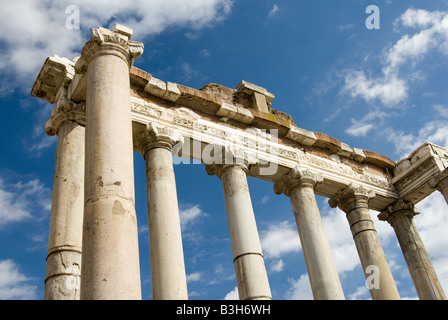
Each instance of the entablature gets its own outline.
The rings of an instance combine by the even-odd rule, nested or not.
[[[369,201],[370,208],[380,211],[394,203],[401,197],[415,204],[434,190],[428,184],[428,180],[447,166],[447,150],[431,144],[426,144],[414,152],[411,156],[396,163],[392,160],[375,152],[351,147],[347,144],[325,134],[304,129],[297,126],[291,116],[272,108],[272,102],[275,96],[263,88],[242,80],[235,89],[212,83],[197,89],[158,79],[147,72],[132,66],[130,72],[131,91],[130,96],[132,112],[134,142],[149,122],[179,131],[185,138],[182,148],[173,149],[180,157],[197,160],[206,163],[211,159],[216,148],[230,148],[235,152],[241,152],[252,162],[249,175],[276,183],[284,175],[299,165],[300,169],[313,171],[322,175],[325,180],[316,187],[317,194],[330,198],[349,185],[355,184],[374,191],[376,196]],[[81,71],[77,72],[76,58],[72,61],[56,56],[47,59],[32,89],[32,95],[54,104],[63,91],[66,98],[76,103],[83,103],[86,99],[86,73]],[[415,177],[425,170],[424,177]]]

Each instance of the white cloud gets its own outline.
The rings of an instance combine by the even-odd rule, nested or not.
[[[370,295],[367,286],[364,285],[357,288],[354,293],[348,295],[348,298],[351,300],[363,300],[370,299]]]
[[[232,291],[229,292],[225,295],[224,300],[239,300],[239,296],[238,289],[236,286]]]
[[[207,216],[208,215],[204,212],[203,212],[199,205],[185,205],[180,207],[180,211],[179,212],[181,225],[183,230],[184,230],[193,224],[199,218]]]
[[[188,283],[193,282],[195,282],[200,281],[202,276],[200,272],[194,272],[192,273],[187,275],[186,278],[186,279]]]
[[[270,271],[276,273],[274,272],[279,272],[283,271],[285,265],[282,259],[277,260],[279,261],[275,261],[270,264]]]
[[[262,205],[263,204],[266,204],[269,200],[270,199],[269,195],[265,195],[261,200]]]
[[[0,228],[10,223],[22,221],[33,218],[32,214],[33,210],[41,211],[41,210],[47,213],[51,210],[51,191],[43,185],[38,179],[31,180],[26,182],[20,181],[14,184],[6,184],[0,177]],[[38,216],[34,216],[34,218],[41,218]]]
[[[277,16],[278,15],[279,7],[275,4],[274,4],[268,15],[269,18],[273,18]]]
[[[372,102],[377,99],[381,101],[385,105],[394,105],[406,99],[408,95],[408,87],[406,81],[397,77],[397,75],[385,76],[381,78],[368,78],[363,71],[349,71],[345,77],[345,82],[343,91],[349,93],[353,98],[360,97],[368,102]]]
[[[298,252],[301,248],[300,240],[296,226],[291,224],[289,221],[285,221],[269,225],[268,230],[262,231],[261,234],[261,246],[262,246],[264,255],[268,258],[277,258],[284,254],[292,252]]]
[[[424,123],[417,133],[407,133],[390,128],[383,130],[386,139],[395,144],[396,152],[401,158],[406,157],[419,146],[426,142],[430,142],[438,145],[442,147],[448,147],[448,126],[447,122],[448,118],[448,108],[444,107],[441,105],[436,105],[432,108],[435,113],[435,120]]]
[[[413,68],[432,51],[437,48],[444,54],[448,55],[448,12],[440,12],[438,11],[430,12],[423,10],[409,9],[395,21],[396,26],[410,27],[416,29],[420,29],[420,31],[413,34],[405,34],[392,46],[388,50],[384,50],[382,71],[383,75],[378,77],[373,77],[367,76],[363,71],[349,70],[345,78],[345,83],[342,91],[349,94],[353,97],[359,97],[370,103],[378,100],[385,106],[394,106],[405,101],[408,96],[409,88],[409,83],[400,76],[400,67],[405,65],[409,67]],[[421,75],[418,71],[413,74],[418,76],[413,80],[421,80]]]
[[[155,0],[151,1],[139,0],[108,0],[90,1],[86,0],[54,1],[37,0],[32,2],[25,0],[17,0],[12,2],[3,2],[0,14],[0,29],[9,31],[0,33],[0,41],[4,43],[3,61],[0,65],[0,70],[8,69],[14,74],[18,73],[26,76],[35,75],[46,57],[56,54],[72,58],[79,54],[91,28],[100,26],[109,27],[116,22],[131,26],[134,30],[135,40],[143,40],[145,36],[159,34],[168,28],[179,27],[196,30],[218,23],[227,17],[231,10],[233,0]],[[69,5],[79,6],[80,16],[80,30],[66,28],[66,20],[70,17],[66,10]]]
[[[351,119],[352,125],[344,131],[350,135],[364,137],[370,131],[374,128],[374,125],[370,123],[363,123],[362,121],[358,121],[354,119]]]
[[[37,287],[30,284],[30,280],[31,281],[35,279],[30,278],[23,274],[19,271],[19,267],[12,259],[0,260],[0,300],[25,300],[36,299],[37,295],[36,293]]]
[[[285,298],[287,300],[314,300],[310,284],[308,274],[302,274],[299,279],[296,280],[292,279],[288,279],[288,281],[290,285],[290,287],[286,293]]]

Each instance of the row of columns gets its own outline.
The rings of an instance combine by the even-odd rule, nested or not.
[[[132,126],[129,96],[130,88],[129,69],[134,59],[142,53],[142,45],[129,40],[132,34],[126,29],[109,30],[101,28],[92,32],[92,40],[86,43],[77,66],[77,72],[87,72],[87,97],[85,115],[85,130],[80,119],[61,107],[61,114],[68,114],[54,131],[58,137],[45,292],[45,299],[141,299],[137,222],[135,208]],[[146,163],[148,214],[152,287],[154,299],[188,299],[177,197],[171,150],[173,146],[183,141],[182,136],[170,129],[148,124],[147,128],[138,138],[136,144]],[[248,163],[235,158],[233,163],[206,165],[207,174],[218,176],[222,181],[238,290],[241,299],[272,299],[247,181]],[[323,181],[323,176],[296,168],[274,185],[274,191],[278,194],[284,193],[290,198],[315,299],[345,299],[315,198],[314,187]],[[369,192],[363,188],[351,185],[328,201],[333,208],[337,206],[346,214],[363,268],[376,265],[380,273],[380,285],[370,290],[373,299],[399,299],[399,295],[368,209]],[[420,299],[446,299],[412,220],[412,210],[396,205],[389,208],[380,216],[394,227]]]

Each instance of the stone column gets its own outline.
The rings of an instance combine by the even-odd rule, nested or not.
[[[172,161],[172,147],[179,143],[183,143],[183,136],[168,128],[160,128],[150,123],[145,131],[138,138],[138,149],[145,159],[146,167],[148,214],[150,245],[150,252],[152,295],[154,300],[188,300],[188,295],[183,251],[180,222],[175,178]]]
[[[86,115],[86,151],[85,174],[85,208],[83,230],[83,254],[81,286],[81,299],[141,299],[139,256],[138,249],[138,234],[134,198],[133,147],[130,99],[130,82],[129,69],[133,62],[143,51],[143,44],[129,40],[133,30],[117,25],[113,31],[102,28],[92,30],[92,39],[88,41],[82,51],[82,56],[75,66],[77,72],[87,72]]]
[[[277,195],[283,193],[290,198],[299,234],[306,263],[314,299],[319,300],[344,300],[344,296],[327,237],[324,228],[315,196],[314,189],[316,184],[323,181],[322,176],[308,171],[302,171],[296,168],[274,185],[274,190]]]
[[[384,253],[368,208],[368,203],[369,197],[373,197],[375,193],[370,193],[362,187],[351,184],[348,187],[329,200],[329,204],[333,208],[337,206],[346,214],[365,275],[368,281],[371,275],[375,281],[379,281],[379,283],[371,283],[369,288],[371,296],[373,300],[395,300],[400,299],[398,291]],[[378,274],[373,273],[378,272]]]
[[[222,181],[229,227],[233,258],[240,300],[267,300],[272,298],[260,242],[254,214],[246,176],[248,169],[247,163],[243,164],[218,164],[206,165],[207,174],[211,175],[216,174]]]
[[[429,180],[429,186],[432,188],[436,188],[441,192],[445,199],[448,205],[448,167],[441,172],[434,177]]]
[[[45,300],[78,300],[80,296],[80,283],[82,240],[82,227],[84,208],[84,175],[85,117],[85,104],[76,104],[62,96],[58,101],[45,128],[48,135],[58,135],[51,211],[49,232],[47,262],[44,297]]]
[[[419,214],[419,211],[415,208],[413,204],[400,199],[399,201],[378,215],[379,219],[388,222],[394,229],[416,289],[418,295],[421,300],[447,300],[435,271],[414,223],[413,219],[414,215]]]

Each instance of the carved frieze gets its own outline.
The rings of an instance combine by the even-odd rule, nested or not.
[[[299,164],[301,168],[322,175],[326,182],[331,184],[348,185],[352,183],[363,185],[386,197],[398,198],[396,192],[387,177],[375,175],[367,171],[361,174],[353,170],[350,166],[340,162],[315,155],[282,143],[272,131],[268,133],[255,127],[249,127],[245,130],[236,129],[221,123],[213,122],[202,117],[190,109],[160,106],[155,103],[132,97],[131,102],[133,121],[144,124],[152,122],[178,130],[184,137],[201,142],[202,148],[199,152],[209,151],[205,146],[231,147],[249,157],[255,157],[259,163],[268,163],[285,168],[293,168]],[[190,158],[205,160],[204,153]],[[282,177],[274,174],[269,177],[275,181]],[[267,177],[257,176],[262,179]]]

